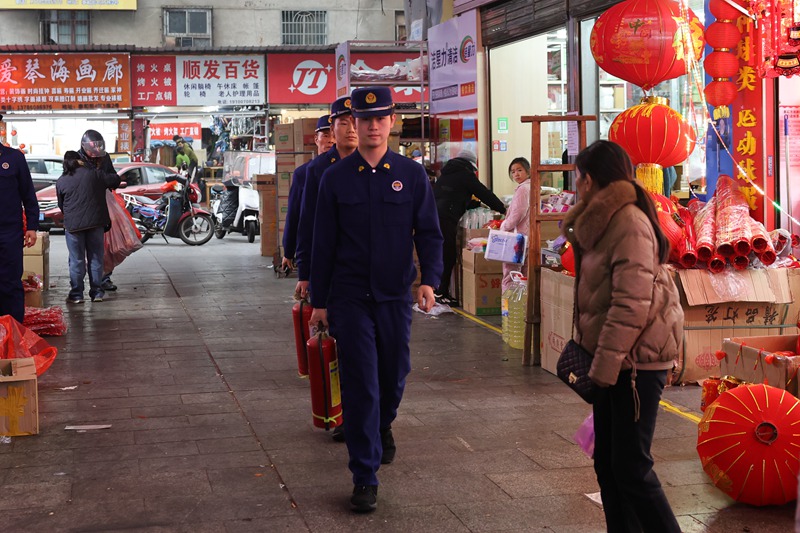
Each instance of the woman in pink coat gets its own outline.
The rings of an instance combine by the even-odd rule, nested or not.
[[[506,212],[506,217],[502,223],[500,230],[528,235],[529,231],[530,178],[530,163],[523,157],[516,157],[509,166],[509,177],[518,184],[509,207]],[[503,272],[502,289],[503,293],[511,284],[510,272],[515,271],[520,271],[527,277],[528,260],[526,256],[525,264],[503,263]]]

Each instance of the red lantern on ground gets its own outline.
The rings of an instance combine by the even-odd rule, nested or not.
[[[663,168],[673,166],[686,160],[693,150],[696,142],[696,133],[678,112],[669,107],[667,99],[659,97],[645,97],[641,103],[626,110],[616,117],[609,130],[609,140],[620,144],[627,152],[636,168],[636,176],[646,190],[658,193],[663,192]]]
[[[635,84],[647,91],[663,81],[686,73],[687,67],[685,59],[683,27],[677,22],[681,17],[679,3],[671,0],[627,0],[611,7],[597,19],[591,34],[590,45],[595,60],[601,68],[610,74]],[[689,9],[688,31],[695,58],[700,59],[704,44],[702,32],[703,26],[695,14]]]

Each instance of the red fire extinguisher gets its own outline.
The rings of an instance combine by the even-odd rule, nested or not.
[[[299,302],[295,303],[292,309],[293,320],[296,345],[296,352],[298,364],[298,373],[300,377],[308,377],[309,373],[308,364],[307,342],[309,339],[309,321],[314,308],[305,299],[301,299]]]
[[[327,430],[341,425],[342,421],[341,392],[339,381],[339,373],[335,339],[323,330],[307,341],[309,360],[309,375],[311,394],[313,423],[316,427],[323,428]]]

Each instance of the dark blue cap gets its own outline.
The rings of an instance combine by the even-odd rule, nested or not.
[[[345,96],[338,99],[331,104],[330,117],[329,122],[332,124],[335,118],[347,114],[351,113],[351,99],[349,96]]]
[[[319,132],[323,130],[330,129],[331,127],[331,121],[329,115],[322,115],[318,120],[316,126],[315,132]]]
[[[386,116],[391,115],[394,111],[394,105],[392,101],[392,96],[390,88],[386,87],[367,87],[363,88],[354,89],[351,94],[352,104],[352,115],[357,118],[364,118],[376,116]]]

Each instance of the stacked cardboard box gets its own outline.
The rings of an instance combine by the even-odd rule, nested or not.
[[[277,187],[277,176],[270,174],[255,175],[254,186],[259,193],[259,212],[261,233],[260,243],[262,256],[267,257],[273,256],[278,250],[280,242],[278,232]]]
[[[464,248],[461,253],[462,273],[462,306],[465,311],[477,316],[499,315],[501,311],[501,300],[502,262],[485,260],[483,252],[474,252]],[[482,237],[484,232],[488,237],[488,230],[467,230],[465,236],[467,241],[471,238]]]
[[[12,436],[34,435],[39,433],[38,410],[38,390],[35,363],[33,358],[0,359],[0,436]]]
[[[38,232],[36,244],[29,248],[24,248],[23,257],[23,279],[27,277],[26,273],[33,273],[39,276],[43,283],[43,290],[47,290],[49,286],[49,233],[45,232]]]

